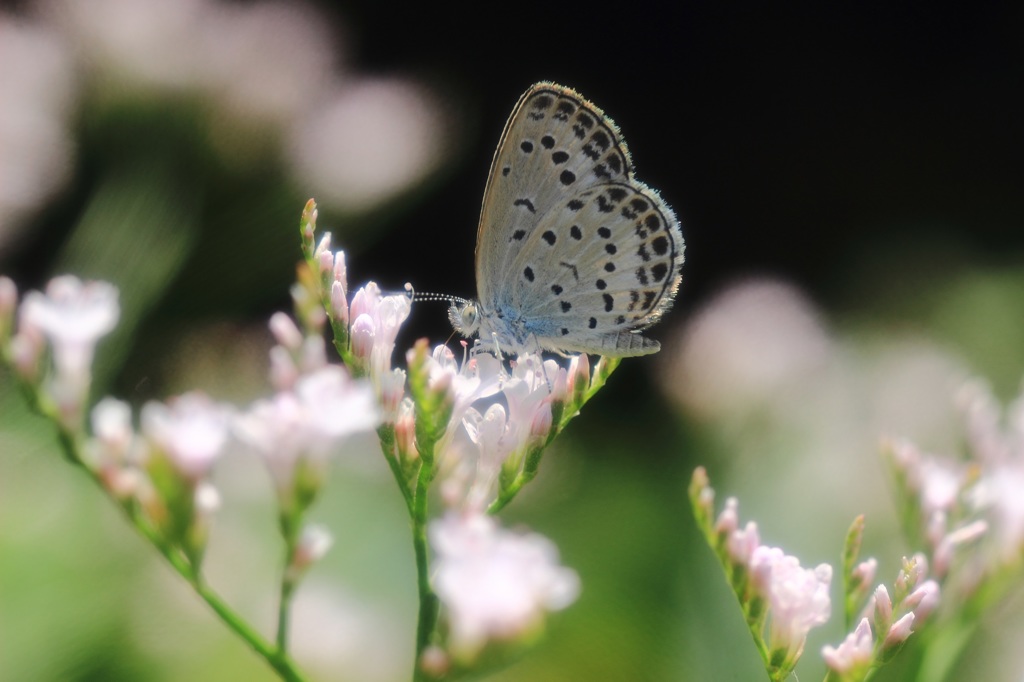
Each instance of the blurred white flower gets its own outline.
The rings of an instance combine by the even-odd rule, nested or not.
[[[873,661],[873,654],[874,642],[870,625],[867,618],[862,618],[853,632],[849,634],[837,648],[826,645],[822,650],[823,659],[830,670],[846,675],[850,673],[852,678],[857,679],[857,672],[866,672]]]
[[[458,658],[471,659],[491,640],[507,641],[526,636],[542,626],[546,613],[564,608],[575,600],[580,589],[578,576],[572,570],[559,565],[557,549],[549,540],[537,534],[518,534],[499,528],[493,518],[482,515],[463,516],[451,513],[431,523],[429,531],[431,544],[437,556],[432,584],[445,610],[450,629],[449,649]]]
[[[801,654],[808,634],[811,629],[827,622],[831,611],[829,592],[832,574],[831,566],[823,563],[813,569],[802,569],[798,558],[785,554],[780,548],[761,546],[754,550],[750,561],[751,577],[755,590],[769,602],[770,621],[768,641],[773,661],[777,658],[795,663]],[[775,652],[781,652],[784,656],[777,656]]]
[[[135,96],[191,96],[203,99],[205,117],[199,122],[209,128],[208,139],[228,162],[238,166],[256,164],[263,153],[281,154],[292,167],[299,182],[326,204],[357,211],[370,209],[430,175],[451,153],[455,140],[446,135],[451,117],[425,87],[399,77],[362,78],[336,75],[345,62],[338,49],[343,43],[312,4],[272,0],[241,4],[218,0],[92,0],[86,4],[74,0],[39,0],[36,13],[56,31],[80,68],[79,79],[93,89],[97,102]],[[0,65],[26,61],[0,59]]]
[[[95,78],[156,91],[195,91],[212,97],[236,118],[249,117],[279,124],[292,120],[306,105],[308,92],[320,89],[327,78],[334,58],[325,25],[306,4],[267,1],[243,6],[210,0],[93,0],[86,4],[68,0],[47,0],[41,3],[43,16],[60,29],[74,47],[80,62]]]
[[[354,211],[367,210],[422,180],[435,171],[450,152],[445,115],[436,99],[423,87],[412,82],[396,78],[367,78],[349,80],[327,96],[327,101],[309,109],[308,117],[293,129],[289,146],[292,165],[300,183],[322,202]]]
[[[76,375],[89,371],[96,342],[114,328],[119,317],[118,290],[107,282],[84,282],[73,276],[65,275],[53,279],[48,283],[45,295],[34,291],[26,293],[21,309],[20,323],[40,330],[49,340],[53,348],[55,365],[58,375]]]
[[[968,499],[975,507],[986,511],[992,522],[992,530],[1001,560],[1007,563],[1020,560],[1024,552],[1024,490],[1024,391],[1003,411],[987,386],[979,382],[971,382],[964,387],[958,397],[966,421],[972,459],[982,467],[976,486],[968,492]]]
[[[164,455],[174,467],[186,480],[197,483],[206,476],[227,442],[232,411],[228,406],[213,401],[202,393],[192,392],[180,396],[165,403],[149,402],[143,408],[141,414],[141,431],[144,437]]]
[[[303,527],[287,570],[286,579],[291,582],[295,581],[312,565],[324,557],[333,544],[333,536],[325,526],[317,524],[311,524]]]
[[[0,13],[0,166],[0,255],[5,251],[27,213],[39,206],[62,186],[71,168],[72,144],[69,125],[75,93],[75,84],[70,51],[58,35],[40,23],[31,23]]]
[[[96,404],[92,411],[92,420],[93,437],[114,462],[122,462],[127,458],[134,435],[131,419],[132,415],[130,406],[125,402],[109,397],[105,397]]]
[[[120,313],[117,288],[106,282],[83,282],[75,277],[66,275],[55,278],[48,283],[45,295],[34,290],[26,294],[19,312],[19,337],[33,340],[40,332],[49,340],[53,352],[54,372],[48,392],[58,407],[62,419],[67,426],[76,429],[87,396],[92,374],[91,369],[96,342],[115,327]]]
[[[248,411],[234,419],[234,430],[240,440],[262,456],[270,472],[282,501],[290,501],[297,467],[301,461],[311,466],[314,474],[325,465],[323,459],[347,436],[374,429],[379,422],[379,411],[369,384],[352,380],[342,367],[329,365],[299,379],[293,391],[281,391],[271,399],[256,401]]]
[[[135,434],[132,424],[132,413],[129,404],[106,396],[96,404],[91,412],[92,438],[87,442],[85,455],[88,466],[95,471],[105,487],[118,499],[124,499],[137,494],[143,483],[142,473],[134,466],[139,453]]]
[[[753,408],[776,399],[779,391],[810,372],[827,364],[832,348],[815,308],[798,290],[788,284],[767,280],[754,280],[733,286],[717,296],[689,321],[678,349],[662,360],[670,363],[668,371],[660,373],[664,390],[698,415],[712,417]]]

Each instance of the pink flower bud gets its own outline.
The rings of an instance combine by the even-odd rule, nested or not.
[[[940,600],[940,589],[938,583],[933,580],[926,580],[913,592],[908,596],[903,605],[907,609],[912,610],[918,621],[923,622],[935,609],[938,605]]]
[[[885,638],[883,644],[883,648],[890,649],[903,643],[912,633],[912,627],[915,617],[915,613],[907,613],[893,624]]]
[[[551,430],[553,419],[551,405],[550,401],[543,401],[533,416],[530,427],[530,437],[542,442],[547,438]]]
[[[373,321],[369,315],[361,314],[354,321],[351,328],[351,343],[352,351],[356,357],[366,360],[370,358],[374,343],[375,331]]]
[[[891,600],[887,590],[885,586],[881,584],[876,589],[873,597],[874,613],[874,621],[876,628],[879,632],[887,631],[892,621],[893,613],[893,608]]]
[[[298,328],[292,318],[281,312],[276,312],[271,317],[268,324],[269,328],[277,343],[292,352],[297,352],[301,346],[304,338],[302,333]]]
[[[869,585],[874,582],[877,570],[877,560],[873,558],[868,559],[859,563],[853,570],[851,574],[854,584],[859,585]]]
[[[332,316],[337,323],[343,326],[347,326],[349,321],[349,307],[346,297],[345,286],[336,280],[331,286],[330,301]]]
[[[318,244],[314,253],[314,257],[320,259],[324,253],[330,253],[331,241],[331,233],[326,231]]]

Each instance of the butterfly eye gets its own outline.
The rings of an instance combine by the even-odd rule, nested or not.
[[[466,302],[460,307],[452,305],[449,310],[449,319],[454,329],[461,334],[465,336],[470,336],[476,332],[479,324],[477,308],[473,302]]]

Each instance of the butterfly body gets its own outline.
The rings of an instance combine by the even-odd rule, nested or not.
[[[449,315],[456,330],[468,336],[478,333],[485,344],[493,340],[504,353],[545,350],[561,353],[589,353],[613,356],[641,355],[656,352],[660,344],[640,334],[670,308],[681,278],[683,239],[676,216],[656,192],[634,179],[629,153],[615,124],[603,112],[567,87],[538,82],[523,95],[507,123],[492,163],[478,229],[476,259],[478,299],[452,307]]]

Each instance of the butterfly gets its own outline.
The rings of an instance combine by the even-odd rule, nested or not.
[[[657,353],[661,344],[640,334],[669,311],[681,280],[684,242],[678,219],[657,192],[635,179],[628,149],[616,125],[603,111],[569,88],[545,81],[531,86],[518,101],[501,135],[485,188],[475,250],[477,293],[476,300],[452,299],[448,317],[456,331],[468,338],[478,333],[485,344],[489,338],[502,353],[511,354],[544,350],[561,354],[584,353],[620,357]]]

